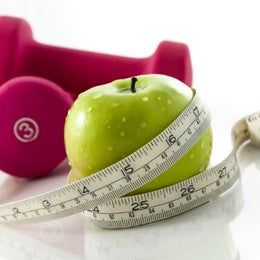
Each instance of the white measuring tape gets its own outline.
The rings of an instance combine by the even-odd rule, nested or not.
[[[236,152],[240,145],[250,138],[254,144],[259,145],[258,134],[259,130],[257,125],[260,120],[260,114],[255,114],[238,122],[232,130],[233,136],[234,149],[223,162],[195,176],[174,185],[147,193],[133,196],[121,197],[142,186],[163,173],[186,154],[210,125],[210,116],[207,108],[196,95],[192,101],[173,123],[152,140],[129,156],[118,162],[90,176],[68,185],[56,189],[47,193],[38,195],[34,197],[6,204],[0,205],[0,223],[29,223],[54,219],[82,212],[98,226],[106,228],[122,228],[136,226],[154,222],[177,215],[209,202],[232,186],[240,176],[240,172],[236,156]]]

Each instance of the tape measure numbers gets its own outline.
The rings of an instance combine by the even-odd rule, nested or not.
[[[240,175],[239,172],[239,168],[233,152],[225,161],[207,171],[204,172],[177,184],[158,190],[141,195],[118,198],[115,200],[109,201],[91,210],[84,211],[85,216],[91,219],[98,226],[106,228],[122,228],[136,226],[154,222],[175,216],[209,202],[210,201],[228,189],[236,182]]]
[[[196,95],[192,101],[176,120],[150,142],[122,160],[88,177],[46,193],[30,198],[6,204],[0,206],[0,222],[4,223],[33,222],[44,221],[67,216],[75,213],[82,212],[98,226],[109,228],[120,228],[136,226],[161,220],[177,215],[206,203],[210,201],[233,185],[240,176],[236,155],[236,151],[241,144],[248,139],[248,124],[243,120],[236,125],[233,130],[234,148],[228,157],[218,165],[180,183],[155,191],[134,196],[122,197],[124,195],[140,187],[163,173],[186,154],[210,125],[210,116],[207,108]]]

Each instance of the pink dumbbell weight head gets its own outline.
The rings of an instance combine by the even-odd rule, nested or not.
[[[18,177],[39,177],[49,172],[59,164],[65,157],[63,132],[64,126],[64,120],[68,110],[72,104],[73,100],[71,96],[54,83],[48,80],[37,77],[23,76],[25,77],[17,77],[8,81],[0,87],[0,120],[1,124],[0,133],[0,168],[8,173]]]
[[[66,157],[63,140],[63,130],[65,117],[74,99],[80,93],[94,86],[110,82],[115,79],[129,77],[142,74],[159,73],[175,77],[190,86],[192,79],[191,61],[188,48],[185,44],[166,41],[161,43],[151,57],[139,58],[126,57],[45,45],[37,42],[33,39],[30,27],[26,21],[22,19],[9,17],[0,17],[0,125],[0,169],[15,176],[24,177],[39,177],[49,172],[59,164]]]

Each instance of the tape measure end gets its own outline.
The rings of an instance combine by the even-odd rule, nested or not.
[[[260,149],[260,111],[258,112],[248,116],[246,119],[246,121],[249,133],[249,138],[252,144],[253,145],[258,148]]]

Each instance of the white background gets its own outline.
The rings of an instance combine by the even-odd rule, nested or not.
[[[212,164],[224,159],[231,149],[230,132],[232,125],[239,119],[260,109],[259,95],[260,43],[259,31],[260,19],[258,2],[253,0],[241,1],[222,0],[216,1],[194,0],[163,0],[157,1],[133,0],[129,1],[111,0],[37,0],[0,0],[0,15],[10,15],[25,18],[30,24],[33,30],[35,39],[44,43],[94,51],[137,57],[149,56],[162,40],[169,40],[183,42],[189,45],[193,67],[193,85],[208,104],[213,118],[214,144]],[[18,228],[16,234],[5,228],[0,228],[0,259],[29,259],[30,254],[34,255],[34,259],[38,259],[47,254],[52,255],[54,259],[62,258],[65,251],[69,260],[80,256],[89,259],[210,259],[236,259],[249,260],[260,259],[259,241],[260,227],[260,203],[259,152],[249,145],[241,153],[242,177],[242,185],[244,204],[240,211],[239,197],[236,192],[232,209],[228,203],[221,206],[220,200],[205,208],[180,216],[172,221],[122,232],[104,232],[85,225],[82,216],[74,216],[64,220]],[[40,190],[45,190],[65,182],[67,168],[61,168],[50,178],[33,182],[19,181],[4,175],[2,177],[1,198],[20,192],[24,196],[33,194]]]

